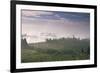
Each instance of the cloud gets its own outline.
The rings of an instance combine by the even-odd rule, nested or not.
[[[41,15],[53,15],[53,12],[41,11],[28,10],[22,10],[22,16],[36,16],[37,17]]]
[[[83,38],[84,37],[89,37],[90,24],[88,19],[89,19],[89,15],[87,14],[78,13],[76,14],[77,13],[59,12],[53,12],[55,11],[51,12],[50,10],[50,12],[46,11],[40,11],[26,10],[22,10],[22,33],[27,33],[29,38],[28,37],[29,42],[34,42],[45,41],[45,39],[49,37],[51,38],[58,37],[58,38],[61,37],[65,37],[69,36],[76,35],[79,37]]]
[[[27,10],[22,10],[22,20],[25,20],[25,22],[29,20],[29,21],[36,20],[61,20],[66,18],[60,16],[59,13],[53,12],[48,11],[50,12],[47,11],[41,11]]]
[[[62,17],[58,14],[54,12],[40,11],[32,11],[26,10],[22,10],[22,23],[25,24],[31,24],[35,23],[33,24],[37,23],[35,24],[41,23],[42,24],[46,23],[49,24],[50,23],[51,24],[53,23],[58,24],[56,23],[60,24],[69,22],[69,19],[67,19],[63,17]]]
[[[69,20],[75,22],[79,21],[78,22],[80,21],[89,22],[90,18],[90,17],[89,13],[82,13],[68,12],[64,13],[66,12],[56,12],[46,11],[42,11],[36,10],[38,11],[34,10],[22,10],[22,20],[26,19],[25,20],[25,21],[30,20],[28,21],[33,20]]]

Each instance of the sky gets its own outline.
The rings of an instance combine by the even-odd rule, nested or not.
[[[74,35],[75,37],[83,39],[84,38],[90,38],[90,14],[88,13],[71,12],[65,12],[49,11],[45,11],[29,10],[21,10],[21,23],[22,27],[21,28],[22,32],[21,35],[25,35],[28,43],[32,43],[43,42],[46,40],[44,39],[51,38],[59,38],[66,37],[64,38],[71,37]]]

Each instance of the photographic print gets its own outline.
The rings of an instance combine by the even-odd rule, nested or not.
[[[23,1],[11,1],[11,72],[34,71],[51,70],[66,69],[83,68],[92,67],[96,67],[97,65],[97,58],[96,54],[97,48],[96,44],[97,36],[96,29],[97,24],[96,19],[96,6],[71,4],[50,3],[41,2]]]
[[[22,28],[21,37],[21,62],[40,62],[53,61],[78,60],[85,60],[90,59],[90,14],[88,13],[70,12],[62,12],[48,11],[44,11],[26,10],[21,10],[21,18],[22,16],[21,22],[22,20],[21,26],[22,24],[21,30]]]

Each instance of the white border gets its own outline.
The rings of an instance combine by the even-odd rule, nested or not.
[[[16,69],[31,68],[47,67],[62,66],[68,66],[77,65],[81,65],[94,64],[94,10],[92,9],[76,8],[64,7],[57,7],[43,6],[28,5],[16,5]],[[66,61],[52,62],[40,62],[26,63],[21,63],[21,39],[20,41],[21,37],[20,38],[21,34],[21,31],[20,33],[21,29],[21,19],[20,21],[21,17],[21,9],[25,9],[36,10],[41,10],[52,11],[56,11],[71,12],[79,12],[90,13],[90,49],[91,47],[90,52],[90,60],[86,60],[74,61]]]

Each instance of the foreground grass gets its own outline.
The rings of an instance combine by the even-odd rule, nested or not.
[[[25,63],[28,62],[42,62],[55,61],[62,61],[75,60],[82,60],[89,59],[89,55],[85,54],[86,53],[81,54],[77,54],[73,52],[71,53],[73,54],[67,54],[60,52],[56,51],[58,52],[54,51],[56,52],[52,52],[53,50],[52,51],[51,49],[51,53],[49,49],[46,51],[41,50],[37,48],[38,49],[22,49],[21,54],[21,62]]]

